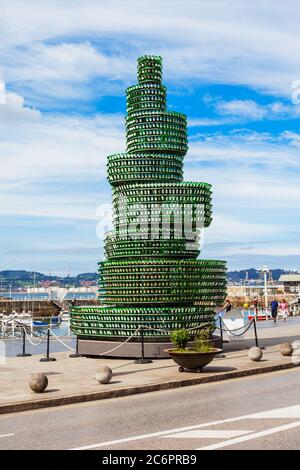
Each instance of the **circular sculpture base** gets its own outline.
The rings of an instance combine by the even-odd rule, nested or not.
[[[104,357],[122,358],[131,359],[137,359],[141,358],[141,352],[142,346],[140,342],[129,342],[121,346],[124,342],[112,341],[103,341],[84,339],[78,339],[78,350],[80,355],[85,356],[91,356],[95,357],[99,356]],[[173,343],[169,342],[144,342],[144,357],[147,359],[169,359],[170,357],[166,350],[174,347]],[[213,337],[214,348],[222,348],[221,341],[218,337]],[[106,351],[111,351],[106,355]],[[113,351],[110,350],[117,348]]]
[[[125,358],[132,359],[136,359],[141,357],[141,342],[129,342],[121,346],[125,342],[111,341],[99,341],[95,340],[79,339],[78,342],[78,352],[83,356],[92,356],[96,357],[101,355],[103,357]],[[169,355],[164,350],[173,347],[172,343],[168,342],[162,342],[158,343],[144,343],[144,352],[145,358],[169,358]],[[113,349],[117,348],[106,355],[105,352]]]

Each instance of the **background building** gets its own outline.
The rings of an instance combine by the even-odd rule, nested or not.
[[[284,288],[284,291],[288,293],[298,293],[300,296],[300,274],[285,274],[280,276],[279,282],[283,284]]]

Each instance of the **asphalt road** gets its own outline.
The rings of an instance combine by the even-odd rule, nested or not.
[[[172,450],[199,449],[300,449],[300,368],[292,370],[227,381],[147,394],[27,412],[0,416],[0,449],[124,449],[128,450],[139,449],[147,450],[154,449]],[[262,415],[256,415],[262,412],[269,412]]]

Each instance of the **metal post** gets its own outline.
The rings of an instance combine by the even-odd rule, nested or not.
[[[70,321],[70,317],[69,315],[67,323],[68,327],[68,336],[72,335],[71,334]],[[70,316],[70,313],[69,314]]]
[[[47,333],[47,350],[46,357],[40,359],[40,362],[45,362],[56,361],[56,358],[51,357],[49,356],[50,350],[50,331],[48,328]]]
[[[28,357],[32,355],[30,353],[26,353],[25,346],[25,328],[23,328],[23,340],[22,353],[18,354],[17,353],[17,357]]]
[[[75,358],[82,357],[78,352],[78,336],[76,336],[76,351],[75,353],[71,353],[69,356],[69,358]]]
[[[257,330],[256,321],[257,320],[253,319],[254,325],[255,341],[256,347],[259,347],[258,340]],[[261,349],[267,349],[263,346],[260,346]]]
[[[256,347],[259,347],[257,333],[256,321],[257,320],[253,319],[254,331],[255,337],[255,341]]]
[[[220,314],[219,319],[220,336],[220,337],[222,345],[221,348],[222,346],[222,352],[223,350],[223,346],[224,342],[223,337],[222,322],[222,318]],[[225,358],[226,356],[221,352],[219,353],[214,357],[219,358]]]
[[[223,342],[224,344],[223,337],[222,322],[222,318],[220,314],[219,318],[220,328],[220,335],[222,343],[222,349],[223,347]]]
[[[144,328],[145,327],[141,326],[141,357],[140,359],[136,359],[135,362],[137,364],[144,364],[151,363],[154,362],[150,359],[145,359],[144,354]]]

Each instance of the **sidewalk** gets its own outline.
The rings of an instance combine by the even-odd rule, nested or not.
[[[266,347],[278,345],[287,342],[291,343],[294,341],[300,341],[300,317],[291,317],[285,322],[278,320],[276,324],[272,320],[257,322],[258,345]],[[242,340],[236,339],[224,345],[225,351],[244,350],[256,345],[255,344],[253,325],[248,331]],[[224,331],[224,340],[228,338]]]
[[[41,363],[38,356],[19,358],[15,357],[7,358],[7,364],[0,364],[0,414],[74,403],[78,403],[93,400],[125,396],[134,394],[223,380],[295,367],[290,357],[283,357],[279,352],[279,345],[265,348],[262,361],[256,363],[249,360],[247,350],[226,352],[226,348],[230,348],[230,344],[224,346],[226,357],[216,359],[200,373],[186,372],[182,373],[178,372],[178,367],[172,360],[166,359],[156,360],[150,364],[139,365],[130,360],[77,358],[68,358],[69,353],[55,353],[51,355],[57,358],[56,362]],[[34,372],[43,372],[47,374],[49,382],[48,389],[42,394],[35,394],[28,388],[28,381],[29,375]],[[113,371],[113,378],[110,384],[102,385],[97,382],[94,377],[99,365],[109,365]]]

